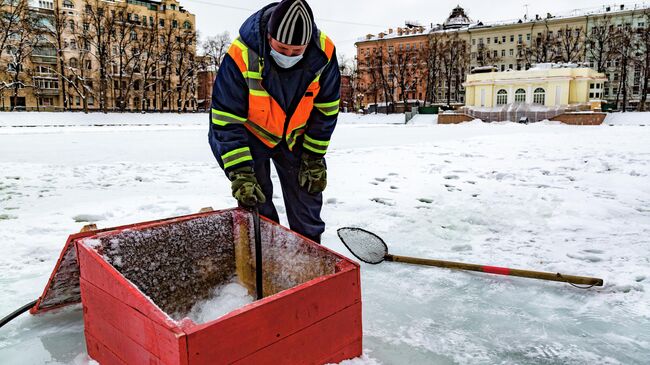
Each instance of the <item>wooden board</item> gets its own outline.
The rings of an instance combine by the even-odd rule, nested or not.
[[[91,334],[87,331],[85,331],[85,334],[87,346],[87,350],[90,357],[98,362],[102,365],[129,365],[112,352],[104,345]]]
[[[156,323],[144,315],[81,278],[81,286],[84,297],[84,319],[86,323],[93,323],[100,321],[120,331],[122,337],[126,337],[143,350],[148,352],[166,364],[187,363],[180,360],[185,358],[186,346],[185,336],[176,334],[172,331]],[[102,337],[95,333],[95,337]]]
[[[276,342],[234,363],[238,365],[250,364],[263,365],[305,365],[309,364],[320,365],[333,360],[337,363],[350,358],[361,356],[361,341],[362,337],[361,326],[361,303],[357,303],[298,332],[286,338]],[[212,365],[221,362],[211,362]],[[196,364],[210,364],[210,362]]]
[[[357,268],[355,268],[324,278],[319,278],[256,303],[254,307],[232,313],[216,321],[195,328],[188,332],[188,348],[190,364],[208,364],[215,359],[228,363],[236,361],[294,334],[309,326],[346,308],[359,304],[359,319],[361,315],[360,308],[360,291]]]

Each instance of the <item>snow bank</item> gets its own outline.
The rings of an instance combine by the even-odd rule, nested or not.
[[[619,125],[650,126],[650,112],[630,112],[622,113],[609,113],[605,119],[604,124],[609,125]]]

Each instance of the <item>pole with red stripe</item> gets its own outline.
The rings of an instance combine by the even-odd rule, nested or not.
[[[603,286],[603,280],[598,278],[587,277],[568,275],[558,273],[542,272],[481,265],[463,263],[447,261],[426,259],[386,254],[385,259],[387,261],[398,262],[459,270],[480,272],[492,274],[521,277],[543,280],[569,283],[576,285]]]

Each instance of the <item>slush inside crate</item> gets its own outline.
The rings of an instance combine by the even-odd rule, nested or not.
[[[111,265],[171,318],[178,321],[188,318],[198,324],[214,320],[253,301],[255,296],[255,247],[252,214],[244,211],[234,210],[228,212],[144,227],[104,233],[84,240],[84,244],[93,248]],[[261,226],[263,261],[264,295],[266,297],[294,287],[321,276],[334,274],[338,258],[291,231],[262,219]]]

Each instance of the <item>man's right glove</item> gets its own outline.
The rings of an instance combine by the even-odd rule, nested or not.
[[[259,184],[251,167],[242,167],[229,173],[229,178],[231,181],[231,185],[233,197],[239,202],[241,206],[251,208],[266,202],[266,199]]]

